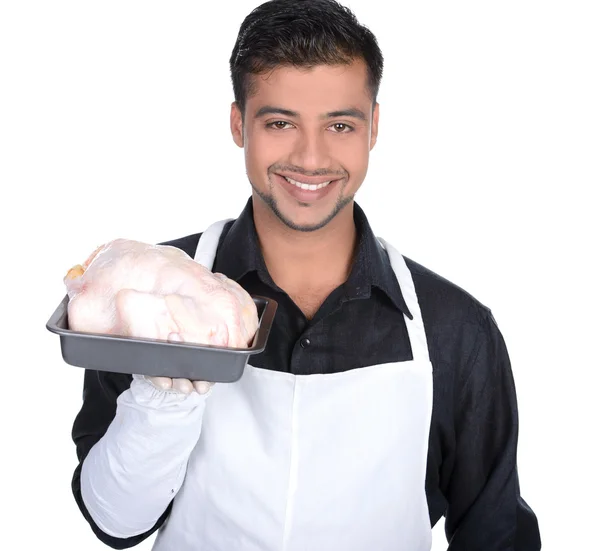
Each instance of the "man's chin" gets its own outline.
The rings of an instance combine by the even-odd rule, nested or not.
[[[271,213],[284,225],[288,228],[295,231],[306,233],[314,232],[323,228],[329,224],[348,204],[352,203],[354,196],[345,197],[337,201],[331,211],[323,216],[322,212],[320,216],[312,208],[304,208],[300,204],[297,213],[290,213],[286,212],[287,209],[280,208],[280,203],[271,195],[266,194],[258,190],[253,186],[254,192],[266,206]],[[307,205],[307,207],[311,207],[313,205]]]

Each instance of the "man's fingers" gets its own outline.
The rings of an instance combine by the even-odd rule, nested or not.
[[[193,382],[188,379],[182,378],[154,377],[147,376],[146,378],[157,388],[160,390],[174,390],[185,394],[189,394],[195,390],[201,395],[205,394],[210,390],[214,383],[203,381],[195,381]]]
[[[193,381],[193,386],[198,393],[202,395],[207,393],[213,385],[215,383],[211,383],[204,381]]]
[[[168,377],[147,377],[150,382],[156,387],[161,390],[168,390],[172,388],[172,379]]]
[[[191,381],[187,379],[183,378],[174,378],[172,385],[173,389],[186,394],[190,394],[194,389]]]

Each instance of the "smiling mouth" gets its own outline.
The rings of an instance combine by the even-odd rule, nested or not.
[[[310,184],[298,181],[288,177],[283,176],[290,184],[294,185],[300,189],[314,191],[321,189],[329,185],[333,180],[326,181],[318,184]]]

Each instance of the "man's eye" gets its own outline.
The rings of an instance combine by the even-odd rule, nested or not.
[[[353,127],[350,126],[344,123],[336,123],[331,127],[336,129],[334,133],[348,133],[354,131]]]
[[[284,126],[289,124],[291,124],[284,121],[274,121],[276,122],[269,123],[267,124],[267,128],[284,129]]]

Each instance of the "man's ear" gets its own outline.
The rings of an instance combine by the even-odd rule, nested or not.
[[[372,150],[376,143],[378,134],[379,114],[379,103],[376,103],[373,112],[373,118],[372,122],[371,133],[370,150]]]
[[[236,101],[231,104],[230,123],[230,127],[234,142],[241,148],[245,147],[244,146],[244,141],[243,124],[241,112]]]

